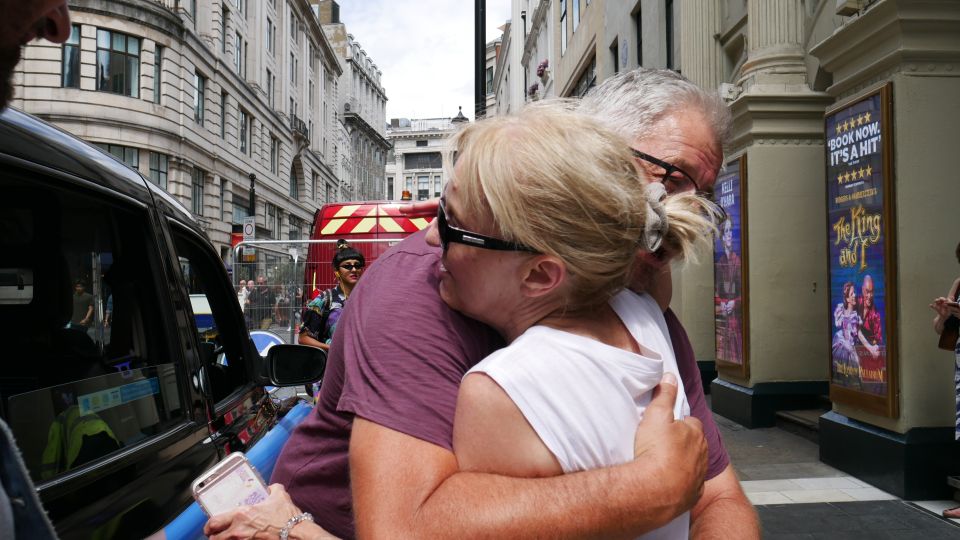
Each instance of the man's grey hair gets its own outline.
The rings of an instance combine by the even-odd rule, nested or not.
[[[590,90],[583,98],[580,107],[582,111],[595,116],[609,128],[631,140],[641,139],[656,134],[654,127],[669,114],[693,108],[700,111],[711,126],[716,138],[722,148],[726,148],[729,142],[732,121],[730,112],[717,93],[702,89],[678,73],[670,70],[641,68],[620,73],[603,81],[600,85]]]

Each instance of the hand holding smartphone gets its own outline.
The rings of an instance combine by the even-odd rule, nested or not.
[[[269,494],[268,489],[258,473],[249,462],[242,452],[234,452],[195,479],[192,485],[193,497],[208,516],[224,513],[240,506],[256,504],[265,500]]]

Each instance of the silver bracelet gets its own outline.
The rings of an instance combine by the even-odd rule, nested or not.
[[[291,529],[301,522],[305,521],[314,522],[313,516],[308,512],[304,512],[289,519],[284,527],[280,530],[279,537],[282,540],[288,540]]]

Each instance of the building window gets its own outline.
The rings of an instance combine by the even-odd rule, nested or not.
[[[434,176],[434,197],[440,197],[441,195],[441,177],[439,176]]]
[[[567,9],[566,0],[560,0],[559,6],[560,12],[560,50],[561,56],[564,54],[567,46],[567,34],[568,30],[567,21],[568,23],[567,14]]]
[[[195,72],[194,77],[194,86],[195,90],[194,97],[194,105],[195,121],[203,126],[204,122],[205,100],[205,95],[206,79],[200,74]]]
[[[404,154],[404,169],[440,169],[443,167],[442,162],[442,157],[440,152],[427,152],[423,153],[412,153]]]
[[[594,57],[577,82],[574,88],[573,95],[579,97],[583,97],[589,89],[596,85],[596,60]]]
[[[579,26],[580,16],[580,0],[571,0],[572,4],[572,29],[574,33]]]
[[[226,54],[227,50],[228,28],[229,11],[224,4],[222,8],[221,19],[221,35],[222,39],[221,44],[221,53]]]
[[[296,75],[295,60],[296,62],[295,56],[292,51],[290,54],[289,66],[290,74],[290,82],[296,86]]]
[[[266,28],[266,41],[267,51],[272,54],[273,54],[275,50],[275,28],[273,22],[268,17]]]
[[[308,105],[310,110],[312,111],[314,106],[314,84],[311,79],[308,83]]]
[[[232,194],[232,205],[233,209],[232,222],[236,224],[242,223],[244,218],[250,215],[249,208],[249,201],[241,196],[236,194]]]
[[[150,152],[149,156],[150,162],[149,180],[163,189],[167,189],[168,163],[169,158],[167,155],[155,152]]]
[[[62,57],[62,87],[80,88],[80,25],[72,25],[70,36],[63,46]]]
[[[289,193],[290,197],[296,200],[299,200],[299,193],[297,177],[295,169],[292,165],[290,170],[289,187]]]
[[[665,36],[666,58],[666,65],[667,69],[675,69],[674,56],[674,51],[673,4],[673,0],[665,0],[664,12],[665,14]]]
[[[387,177],[386,188],[386,200],[394,200],[394,177]]]
[[[274,239],[278,238],[278,223],[277,219],[278,209],[276,206],[269,203],[265,203],[266,227],[270,233],[270,237]]]
[[[222,92],[221,96],[220,107],[220,134],[221,138],[225,138],[226,126],[226,107],[228,96],[226,92]]]
[[[422,175],[417,177],[418,182],[417,199],[419,201],[427,200],[430,196],[430,176]]]
[[[234,60],[235,66],[235,71],[239,74],[241,74],[241,70],[243,63],[242,53],[243,49],[243,41],[242,36],[238,31],[235,36],[235,56]]]
[[[271,108],[274,108],[275,79],[275,77],[268,68],[266,71],[266,87],[268,102]]]
[[[100,143],[95,143],[95,145],[107,152],[134,170],[139,170],[139,150],[136,148],[119,145]]]
[[[416,143],[416,147],[427,147],[428,145],[428,141],[426,140],[417,140]]]
[[[408,175],[405,179],[405,191],[408,193],[412,193],[413,189],[413,177]]]
[[[613,42],[610,46],[609,50],[611,54],[613,69],[613,73],[619,73],[620,69],[619,58],[619,40],[615,38]]]
[[[234,4],[239,12],[242,14],[245,13],[246,1],[244,0],[234,0]]]
[[[493,93],[494,79],[494,67],[487,67],[485,73],[485,93],[489,95]]]
[[[162,69],[164,50],[163,46],[159,44],[155,45],[153,79],[154,103],[160,103],[162,95],[162,84],[161,86]]]
[[[643,50],[642,17],[642,6],[638,6],[635,14],[634,15],[634,23],[636,31],[636,50],[638,67],[643,67]]]
[[[300,240],[302,235],[302,227],[301,220],[295,216],[291,215],[289,216],[288,239],[291,240]]]
[[[226,179],[221,176],[220,179],[220,201],[219,199],[220,206],[219,210],[220,220],[224,222],[225,210],[225,200],[227,195],[228,183]]]
[[[194,167],[192,173],[191,186],[192,184],[191,201],[191,209],[194,214],[198,216],[203,216],[203,201],[204,179],[205,173],[201,168]]]
[[[295,43],[299,43],[299,38],[297,30],[297,23],[295,15],[292,6],[291,7],[289,13],[289,29],[290,37]]]
[[[319,178],[318,174],[314,172],[312,175],[312,197],[315,202],[319,194]]]
[[[249,118],[248,114],[245,110],[241,109],[239,111],[239,125],[238,142],[239,150],[244,154],[248,153]]]
[[[104,29],[98,29],[97,38],[97,69],[98,77],[97,90],[120,94],[132,97],[139,97],[140,47],[140,39]]]
[[[272,174],[277,174],[278,170],[278,163],[280,147],[280,141],[276,137],[272,136],[271,137],[270,164],[270,169]]]

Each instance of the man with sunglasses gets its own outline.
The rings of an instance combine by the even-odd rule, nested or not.
[[[369,268],[342,317],[315,412],[297,428],[282,452],[271,480],[285,485],[297,506],[312,513],[318,524],[337,536],[399,537],[535,537],[638,536],[693,508],[692,532],[695,537],[758,538],[755,516],[737,483],[704,400],[699,375],[681,372],[694,417],[674,422],[672,413],[677,384],[665,379],[636,432],[636,460],[619,466],[548,478],[513,478],[459,470],[452,449],[452,428],[458,387],[467,369],[504,343],[492,330],[447,308],[437,291],[440,250],[426,245],[422,231],[401,242]],[[677,75],[666,76],[660,71],[638,70],[630,80],[610,80],[612,107],[630,111],[629,127],[619,129],[634,142],[640,164],[672,190],[711,190],[722,160],[721,146],[728,116],[713,116],[703,104],[720,102]],[[520,246],[451,226],[441,205],[435,222],[444,244],[455,242],[487,249],[525,249]],[[665,93],[677,97],[635,107],[622,91],[631,85],[643,88],[666,84]],[[640,260],[661,272],[657,280],[633,284],[654,294],[662,286],[666,256],[656,253]],[[252,520],[244,511],[231,518],[235,521]],[[690,345],[672,336],[675,349]],[[646,137],[636,137],[632,129],[639,124]],[[217,527],[224,531],[233,525],[221,522]],[[706,439],[699,422],[708,423]],[[354,515],[354,504],[363,511]]]

